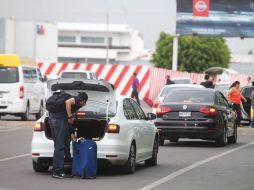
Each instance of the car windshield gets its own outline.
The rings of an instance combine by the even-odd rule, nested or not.
[[[74,73],[68,72],[63,72],[61,76],[63,78],[77,78],[88,79],[87,74],[88,73],[84,73],[72,72]]]
[[[19,81],[19,79],[18,68],[16,67],[0,67],[0,83],[15,83]]]
[[[165,103],[169,102],[180,103],[209,103],[209,104],[214,102],[214,93],[211,93],[211,91],[190,90],[179,90],[181,89],[172,91],[168,94],[167,95],[164,100]]]

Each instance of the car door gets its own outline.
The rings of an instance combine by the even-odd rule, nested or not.
[[[227,124],[227,128],[228,132],[229,133],[231,134],[234,129],[235,118],[235,114],[232,108],[230,108],[230,107],[227,100],[226,99],[221,92],[218,92],[217,96],[219,100],[219,103],[222,108],[223,115],[225,120],[226,120]]]
[[[144,154],[144,144],[143,140],[144,136],[142,128],[142,125],[141,125],[136,112],[129,99],[130,98],[127,98],[123,100],[123,107],[124,113],[128,121],[129,126],[131,131],[129,133],[134,135],[133,139],[134,138],[136,142],[136,146],[137,160],[142,158]]]
[[[241,90],[241,95],[245,97],[247,101],[247,102],[242,101],[241,103],[242,117],[244,119],[250,119],[251,102],[250,97],[251,93],[254,89],[254,87],[252,86],[246,86],[248,87],[243,87]]]
[[[138,117],[138,121],[140,126],[141,132],[143,134],[142,143],[144,147],[144,157],[150,156],[153,149],[154,136],[153,135],[153,125],[150,120],[149,122],[146,118],[146,116],[145,114],[141,107],[137,104],[137,102],[132,99],[130,99],[130,101]]]

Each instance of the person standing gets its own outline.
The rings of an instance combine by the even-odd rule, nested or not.
[[[170,75],[167,75],[166,80],[166,85],[175,84],[175,82],[174,82],[170,79]]]
[[[139,97],[138,90],[139,85],[139,81],[137,77],[137,75],[135,72],[133,75],[132,89],[131,98],[135,98],[138,104],[140,105]]]
[[[233,105],[233,109],[234,109],[237,115],[237,125],[239,128],[241,119],[242,118],[241,113],[241,108],[240,103],[241,105],[241,99],[243,99],[245,103],[246,102],[248,101],[241,95],[240,90],[240,83],[239,81],[235,81],[230,87],[230,88],[227,95],[227,99],[229,103]]]
[[[63,110],[59,112],[55,112],[53,113],[49,112],[49,122],[51,129],[52,136],[54,143],[53,165],[52,173],[52,177],[55,178],[63,179],[64,178],[68,178],[72,177],[72,176],[65,174],[63,170],[64,166],[64,162],[65,150],[66,146],[70,146],[66,144],[66,139],[69,134],[69,128],[74,122],[74,120],[73,113],[86,104],[88,97],[88,95],[84,92],[78,94],[78,96],[74,96],[68,99],[63,101]],[[72,139],[75,138],[74,133],[72,133],[71,136]]]
[[[254,126],[254,90],[252,90],[250,98],[251,100],[251,107],[250,118],[251,120],[249,128],[253,128]]]
[[[205,81],[200,83],[200,85],[202,85],[207,88],[214,88],[214,77],[207,74],[205,74],[205,78],[204,76]]]

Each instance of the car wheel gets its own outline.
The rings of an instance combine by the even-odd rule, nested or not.
[[[179,138],[175,137],[173,137],[169,139],[171,143],[172,142],[178,142],[179,140]]]
[[[160,138],[159,139],[159,145],[162,146],[164,145],[164,139]]]
[[[29,118],[30,113],[29,115],[30,109],[29,105],[28,103],[26,109],[25,114],[24,112],[21,116],[21,118],[23,121],[27,121]]]
[[[158,147],[158,141],[157,136],[154,140],[153,150],[152,157],[150,159],[146,160],[145,161],[145,165],[148,166],[155,166],[157,165],[157,161]]]
[[[223,132],[222,133],[216,140],[216,145],[220,147],[224,147],[226,144],[227,143],[226,130],[225,125],[223,128]]]
[[[124,173],[128,174],[132,174],[135,173],[136,163],[136,149],[135,144],[133,141],[130,148],[128,160],[125,166],[124,167]]]
[[[42,104],[40,106],[39,112],[34,116],[36,116],[36,120],[37,120],[42,116],[44,112],[44,108]]]
[[[227,138],[229,139],[227,139],[229,143],[235,144],[237,141],[237,126],[235,123],[233,136],[229,137]]]
[[[33,160],[33,170],[36,172],[47,172],[49,168],[49,165],[43,165],[39,163],[38,163]]]

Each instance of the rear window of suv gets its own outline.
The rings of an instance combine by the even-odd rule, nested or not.
[[[15,83],[19,81],[19,77],[18,68],[16,67],[0,67],[0,83]]]
[[[190,90],[182,90],[178,89],[180,90],[174,90],[169,93],[166,97],[163,102],[167,102],[182,103],[213,103],[214,101],[214,93],[211,93],[211,91]]]

